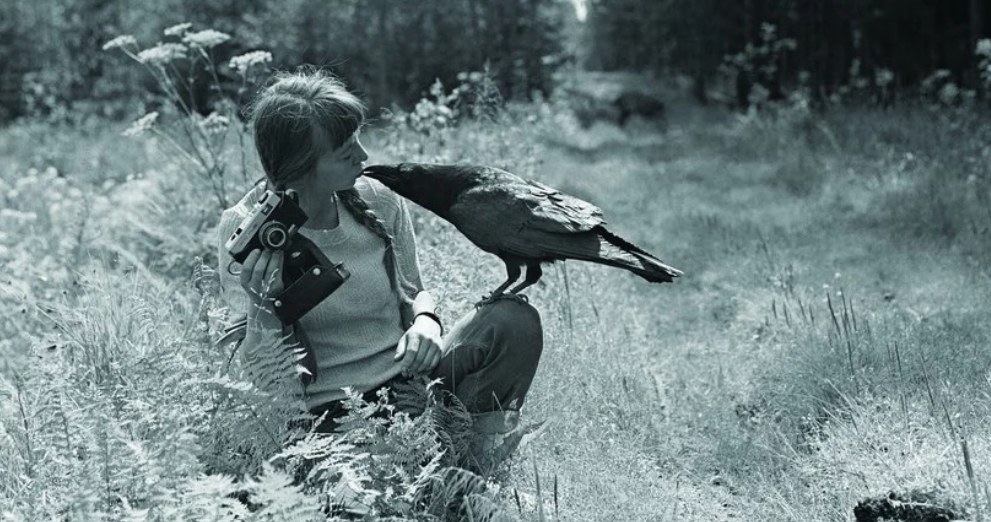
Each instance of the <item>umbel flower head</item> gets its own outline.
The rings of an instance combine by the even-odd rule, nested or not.
[[[178,43],[160,43],[155,46],[144,50],[137,54],[137,59],[142,63],[157,65],[165,65],[174,60],[186,57],[188,49],[185,45]]]
[[[123,136],[137,136],[152,128],[160,115],[156,110],[143,116],[131,124],[129,128],[123,132]]]
[[[240,74],[244,74],[248,69],[254,66],[266,64],[272,62],[272,56],[270,52],[266,51],[253,51],[234,57],[229,62],[229,67]]]
[[[230,122],[229,118],[219,114],[216,112],[212,112],[211,114],[199,122],[199,124],[206,134],[218,134],[224,131],[228,126]]]
[[[133,35],[120,35],[105,43],[102,48],[105,51],[117,48],[122,48],[128,46],[137,46],[137,41]]]
[[[204,30],[193,33],[188,33],[183,36],[183,41],[191,47],[204,48],[212,48],[230,39],[230,35],[211,29]]]
[[[169,27],[164,30],[164,35],[169,36],[179,36],[183,35],[188,32],[192,28],[192,24],[187,22],[183,22]]]

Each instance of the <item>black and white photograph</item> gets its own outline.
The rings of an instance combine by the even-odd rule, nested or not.
[[[978,0],[5,0],[0,3],[0,522],[594,521],[991,522],[991,2]]]

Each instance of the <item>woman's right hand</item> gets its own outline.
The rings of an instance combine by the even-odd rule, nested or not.
[[[244,262],[240,274],[240,283],[249,296],[253,305],[260,306],[267,310],[272,312],[275,298],[284,290],[282,275],[283,263],[283,250],[255,249],[250,252]]]

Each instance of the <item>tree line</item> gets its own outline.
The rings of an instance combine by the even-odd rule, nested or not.
[[[276,69],[291,69],[300,64],[324,65],[343,77],[374,106],[409,105],[424,95],[436,79],[453,87],[460,73],[488,69],[505,98],[525,98],[552,92],[554,71],[573,62],[590,69],[643,71],[659,75],[682,74],[692,77],[698,97],[704,100],[711,84],[732,77],[731,102],[745,107],[759,90],[770,99],[782,97],[797,84],[805,85],[815,99],[824,99],[857,85],[885,104],[897,96],[914,96],[935,80],[979,92],[982,84],[975,47],[991,25],[991,8],[981,0],[934,2],[922,0],[588,0],[588,20],[578,24],[571,0],[294,0],[244,2],[239,0],[146,0],[5,0],[0,6],[0,124],[22,115],[84,111],[123,118],[154,96],[155,82],[123,57],[100,51],[102,44],[124,33],[149,46],[163,39],[162,30],[182,21],[228,33],[234,37],[214,50],[218,64],[251,49],[271,50]],[[210,92],[188,93],[194,99],[208,100]],[[209,81],[193,83],[200,89],[208,89]]]
[[[162,30],[182,22],[192,23],[197,30],[209,28],[230,34],[233,38],[212,50],[216,62],[223,65],[231,57],[257,48],[273,52],[273,68],[289,71],[304,63],[331,69],[374,106],[411,103],[420,98],[437,79],[453,87],[459,73],[487,69],[505,97],[528,98],[536,92],[550,93],[551,74],[561,55],[558,20],[571,5],[555,0],[292,0],[245,2],[237,0],[145,0],[5,0],[0,8],[0,123],[25,114],[72,110],[95,111],[111,116],[133,115],[133,104],[154,95],[155,82],[122,56],[100,51],[103,44],[126,33],[148,48],[165,39]],[[209,92],[189,93],[192,99],[207,100]],[[208,89],[210,84],[205,78],[193,88]]]
[[[943,81],[952,81],[962,88],[979,91],[981,86],[975,49],[991,24],[991,8],[982,0],[935,2],[924,0],[744,0],[729,2],[714,0],[600,0],[591,2],[589,18],[589,67],[611,70],[637,69],[661,73],[676,72],[692,76],[700,98],[706,91],[705,85],[729,70],[735,81],[733,96],[737,105],[746,105],[753,86],[759,83],[773,97],[783,95],[784,85],[806,84],[815,98],[823,99],[853,85],[863,87],[886,102],[894,93],[913,97],[938,70]]]

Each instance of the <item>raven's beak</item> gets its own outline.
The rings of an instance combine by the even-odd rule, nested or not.
[[[367,167],[362,171],[362,175],[375,179],[390,187],[395,186],[400,181],[401,175],[398,165],[372,165]]]

